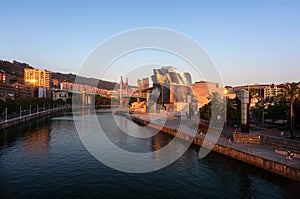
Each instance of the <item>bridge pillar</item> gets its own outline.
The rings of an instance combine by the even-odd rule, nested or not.
[[[81,102],[82,106],[86,105],[86,98],[84,90],[82,92],[81,98]]]

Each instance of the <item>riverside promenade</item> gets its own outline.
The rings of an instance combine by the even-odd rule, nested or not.
[[[14,126],[34,119],[42,117],[60,112],[71,109],[71,107],[67,106],[60,106],[62,107],[51,108],[53,109],[44,110],[33,113],[27,114],[28,115],[23,115],[0,122],[0,130]]]
[[[193,139],[193,143],[200,146],[211,146],[213,151],[217,152],[230,157],[244,162],[269,171],[291,179],[300,182],[300,161],[299,156],[292,159],[287,158],[284,152],[290,150],[290,147],[300,146],[300,143],[293,143],[284,148],[286,142],[291,142],[288,140],[276,140],[276,144],[272,143],[272,137],[263,137],[263,135],[251,135],[239,134],[233,135],[234,139],[232,140],[223,136],[220,136],[215,144],[205,138],[206,134],[194,136],[195,129],[192,126],[193,121],[185,119],[178,120],[169,118],[165,121],[158,119],[150,119],[146,114],[124,114],[130,119],[138,123],[151,127],[160,131],[180,138],[184,140]],[[181,131],[177,130],[180,122],[181,124]],[[281,154],[277,152],[279,148],[281,150]],[[266,143],[271,142],[270,145]],[[278,145],[279,142],[282,145]]]

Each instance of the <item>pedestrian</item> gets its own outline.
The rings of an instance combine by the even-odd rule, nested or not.
[[[284,132],[283,131],[280,133],[281,137],[285,136],[284,135]]]
[[[290,156],[289,160],[290,158],[290,160],[294,158],[294,154],[295,155],[293,151],[291,151],[290,154],[289,158]]]
[[[200,130],[199,133],[200,136],[204,135],[203,134],[202,130]]]
[[[293,151],[287,151],[287,153],[288,157],[286,157],[290,160],[292,160],[294,156],[295,155]]]

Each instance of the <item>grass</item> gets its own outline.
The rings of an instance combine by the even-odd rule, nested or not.
[[[279,128],[278,129],[285,132],[286,133],[290,133],[290,128],[287,126]],[[294,135],[299,136],[300,136],[300,129],[299,128],[295,128],[294,131]]]
[[[300,135],[300,129],[294,129],[294,135]],[[288,129],[284,132],[290,132],[290,129]]]
[[[250,131],[262,131],[262,130],[254,127],[250,127],[249,130]]]
[[[261,127],[269,129],[278,128],[284,126],[281,124],[277,124],[263,123],[265,124]]]

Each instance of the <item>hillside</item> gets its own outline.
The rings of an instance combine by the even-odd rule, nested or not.
[[[6,73],[11,74],[11,82],[9,83],[19,82],[23,83],[24,81],[24,68],[34,68],[28,64],[24,63],[21,63],[14,60],[13,62],[6,61],[0,60],[0,70],[4,70]]]
[[[76,75],[71,73],[67,74],[65,74],[57,72],[53,72],[52,74],[52,78],[56,79],[61,82],[67,81],[65,82],[70,82],[74,83],[76,78],[77,78],[76,83],[89,85],[93,86],[97,85],[98,88],[112,90],[115,88],[116,84],[115,82],[111,82],[97,79],[93,78],[88,78],[80,76],[76,76]]]
[[[93,78],[89,78],[78,76],[78,77],[75,74],[71,74],[71,73],[67,74],[56,72],[52,72],[51,74],[52,78],[56,79],[61,82],[70,82],[74,83],[74,82],[76,78],[77,77],[77,84],[78,83],[95,86],[96,84],[98,88],[113,90],[116,85],[116,82],[112,82],[100,80]],[[6,73],[11,74],[11,78],[10,83],[19,82],[23,83],[24,81],[24,68],[35,68],[26,63],[22,63],[14,60],[13,62],[6,61],[0,60],[0,70],[4,70]]]

